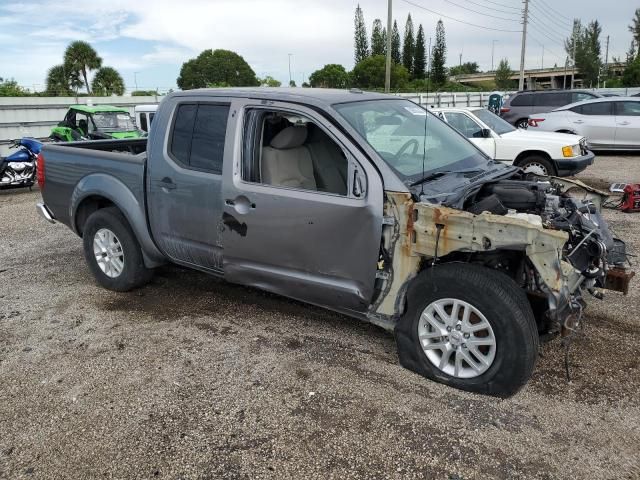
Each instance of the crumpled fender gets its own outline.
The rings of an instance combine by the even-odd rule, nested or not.
[[[389,279],[380,299],[374,306],[376,313],[383,315],[398,315],[399,297],[403,298],[407,283],[418,273],[421,258],[433,258],[436,254],[436,239],[438,238],[438,258],[453,252],[485,252],[497,250],[523,250],[536,269],[545,285],[553,292],[570,291],[578,285],[579,275],[568,262],[562,261],[562,251],[569,235],[561,231],[544,229],[542,225],[523,218],[495,215],[487,212],[477,215],[464,211],[426,203],[414,203],[409,194],[400,192],[386,192],[388,203],[386,215],[393,214],[397,223],[392,244],[392,266]]]

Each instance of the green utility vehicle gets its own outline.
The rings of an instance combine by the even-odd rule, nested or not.
[[[128,109],[124,108],[105,105],[94,106],[82,105],[71,105],[63,121],[53,128],[50,136],[53,140],[62,142],[83,140],[139,138],[145,136],[145,132],[138,129],[129,113]]]

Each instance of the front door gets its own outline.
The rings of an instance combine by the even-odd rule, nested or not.
[[[495,140],[492,136],[486,137],[483,134],[483,127],[465,113],[459,112],[445,112],[446,122],[455,128],[479,148],[491,159],[496,159],[496,144]]]
[[[219,237],[222,200],[222,168],[230,103],[222,101],[208,102],[199,97],[193,101],[180,97],[172,98],[173,106],[170,119],[166,119],[170,127],[166,142],[152,135],[150,143],[152,150],[148,153],[154,160],[148,163],[147,189],[148,193],[150,226],[153,237],[160,250],[170,258],[178,263],[220,272],[222,268],[221,246]]]
[[[615,144],[616,148],[627,147],[632,148],[636,148],[640,147],[640,101],[620,101],[615,102],[616,114],[616,127]]]
[[[223,220],[224,272],[226,280],[257,287],[307,302],[344,311],[365,311],[372,298],[380,249],[383,209],[383,189],[379,175],[367,160],[335,128],[314,111],[301,106],[277,102],[266,105],[246,100],[233,105],[241,126],[232,158],[225,158]]]

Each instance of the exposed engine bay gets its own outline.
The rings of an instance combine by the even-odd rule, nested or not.
[[[394,274],[400,273],[397,267],[415,271],[406,273],[409,277],[422,269],[432,267],[438,263],[455,262],[475,263],[503,271],[516,281],[526,293],[537,320],[540,334],[567,333],[579,328],[585,303],[584,296],[587,292],[599,300],[603,298],[602,288],[627,293],[633,273],[625,269],[628,263],[625,243],[614,236],[599,210],[608,195],[578,181],[551,177],[538,177],[518,171],[497,179],[469,180],[455,189],[442,189],[455,194],[440,194],[438,203],[428,196],[437,186],[430,188],[425,195],[413,195],[409,199],[387,193],[389,213],[397,216],[408,210],[405,229],[397,231],[397,243],[388,232],[386,244],[394,251],[387,258],[393,258]],[[388,293],[402,294],[402,285],[389,281],[382,289],[388,288]],[[381,297],[377,313],[390,314],[392,310]],[[403,263],[397,262],[398,256],[407,256]],[[403,246],[402,230],[406,232],[406,242]]]

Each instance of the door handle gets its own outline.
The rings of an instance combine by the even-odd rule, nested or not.
[[[164,177],[159,183],[159,184],[163,189],[170,190],[176,189],[176,185],[172,180],[172,179],[168,177]]]
[[[577,120],[572,123],[578,124],[581,124],[585,122],[581,120]]]
[[[236,212],[240,214],[246,214],[251,210],[256,208],[256,204],[252,202],[244,195],[240,195],[234,199],[225,199],[225,206],[233,207]]]
[[[621,125],[625,126],[631,124],[629,123],[631,122],[626,121],[618,123],[618,125]]]

